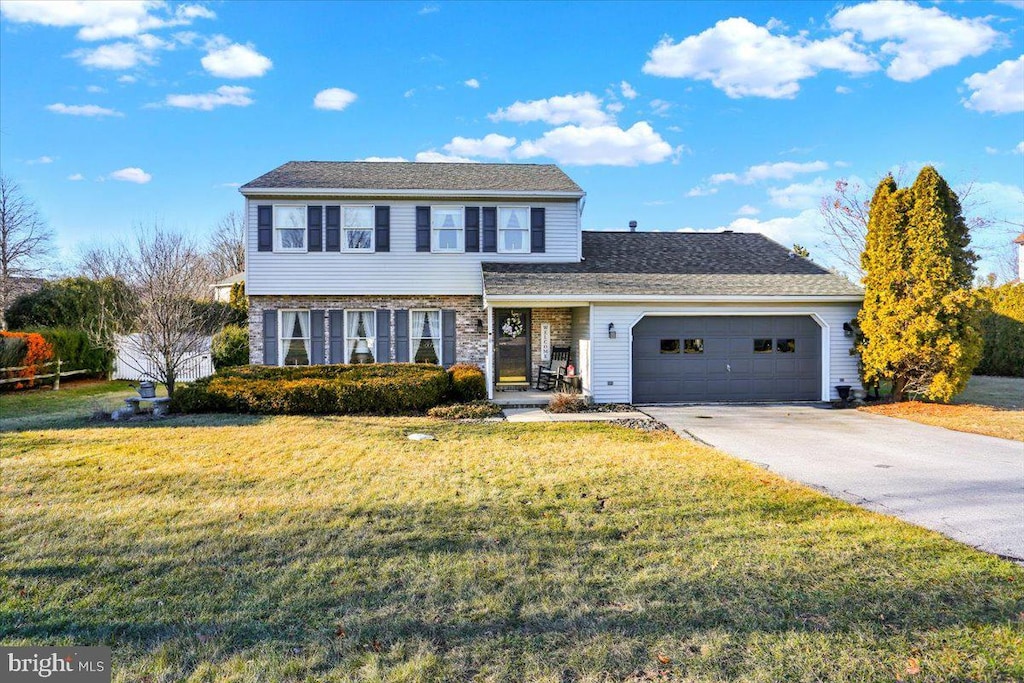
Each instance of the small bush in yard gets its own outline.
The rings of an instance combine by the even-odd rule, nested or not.
[[[486,379],[482,370],[477,365],[466,363],[460,363],[451,366],[448,370],[451,386],[452,397],[455,401],[470,402],[485,399],[487,395]]]
[[[502,411],[501,407],[486,400],[477,401],[441,406],[437,406],[428,410],[428,416],[435,418],[451,420],[470,419],[482,419],[499,416]]]
[[[249,341],[248,328],[237,325],[227,325],[214,336],[212,342],[212,360],[216,369],[249,364]]]
[[[175,393],[172,409],[179,412],[229,412],[271,414],[356,414],[389,415],[420,413],[443,402],[449,388],[447,372],[439,366],[422,364],[371,364],[286,367],[247,366],[220,370],[214,376],[195,382]]]
[[[580,412],[586,409],[587,403],[585,399],[579,394],[561,392],[553,395],[549,402],[548,411],[555,413],[573,413]]]
[[[33,386],[35,381],[34,376],[41,370],[40,366],[53,358],[53,348],[39,333],[31,333],[0,331],[0,355],[3,359],[3,367],[20,367],[24,369],[9,371],[3,375],[12,378],[18,377],[25,378],[25,382],[17,382],[12,388],[17,389]],[[10,388],[11,384],[1,385]]]

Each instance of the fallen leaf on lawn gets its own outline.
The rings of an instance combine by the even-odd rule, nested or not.
[[[919,674],[921,670],[918,658],[912,658],[908,660],[906,669],[906,673],[910,675],[914,675]]]
[[[340,626],[336,629],[335,633],[335,637],[342,638],[346,637],[346,631],[344,627]]]
[[[657,660],[663,665],[667,665],[671,663],[671,658],[663,654],[659,653],[657,656]]]

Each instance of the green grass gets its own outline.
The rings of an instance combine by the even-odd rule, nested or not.
[[[1009,410],[1024,410],[1024,377],[1006,377],[973,375],[970,379],[965,390],[954,399],[952,403],[961,404],[974,404]]]
[[[64,382],[60,390],[54,391],[48,386],[27,390],[0,393],[0,420],[30,416],[35,416],[52,418],[56,414],[62,414],[68,411],[78,415],[84,408],[95,402],[97,408],[123,405],[123,399],[134,393],[125,381],[84,380],[75,382]]]
[[[417,681],[421,680],[544,681],[676,680],[697,681],[1003,681],[1024,678],[1024,570],[929,532],[837,501],[709,449],[668,436],[597,424],[456,424],[425,419],[385,419],[210,416],[123,425],[91,424],[65,417],[45,429],[1,433],[0,642],[15,644],[107,644],[113,648],[115,681]],[[437,441],[410,442],[410,431],[430,431]]]

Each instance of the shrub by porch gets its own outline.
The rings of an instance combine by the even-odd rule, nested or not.
[[[250,366],[224,369],[213,376],[180,388],[173,398],[172,409],[180,413],[223,412],[269,414],[361,414],[384,415],[416,414],[443,403],[451,396],[464,400],[476,399],[475,386],[483,384],[483,375],[479,368],[463,365],[455,366],[449,372],[435,364],[390,364],[328,365],[293,367]]]

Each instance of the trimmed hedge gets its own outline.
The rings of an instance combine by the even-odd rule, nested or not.
[[[973,374],[1024,377],[1024,283],[1010,283],[997,288],[983,288],[978,291],[982,304],[980,323],[984,343],[982,359]]]
[[[499,416],[502,412],[502,407],[485,400],[471,402],[432,407],[427,413],[429,417],[450,420],[462,420],[466,419],[479,420]]]
[[[486,399],[487,395],[486,380],[483,372],[477,365],[466,363],[460,363],[451,366],[448,370],[451,387],[451,396],[454,401],[461,402],[471,402]]]
[[[114,354],[93,344],[84,330],[65,327],[51,327],[32,330],[41,334],[54,349],[54,358],[61,358],[63,371],[78,370],[86,370],[99,374],[105,374],[111,370],[114,360]]]
[[[216,369],[246,365],[249,361],[249,336],[247,327],[232,325],[227,325],[212,337],[212,360]]]
[[[172,402],[172,410],[188,413],[201,412],[228,412],[270,414],[358,414],[391,415],[421,413],[443,402],[449,391],[449,374],[440,366],[424,364],[369,364],[365,365],[332,365],[289,367],[249,366],[223,369],[213,376],[176,389]]]

